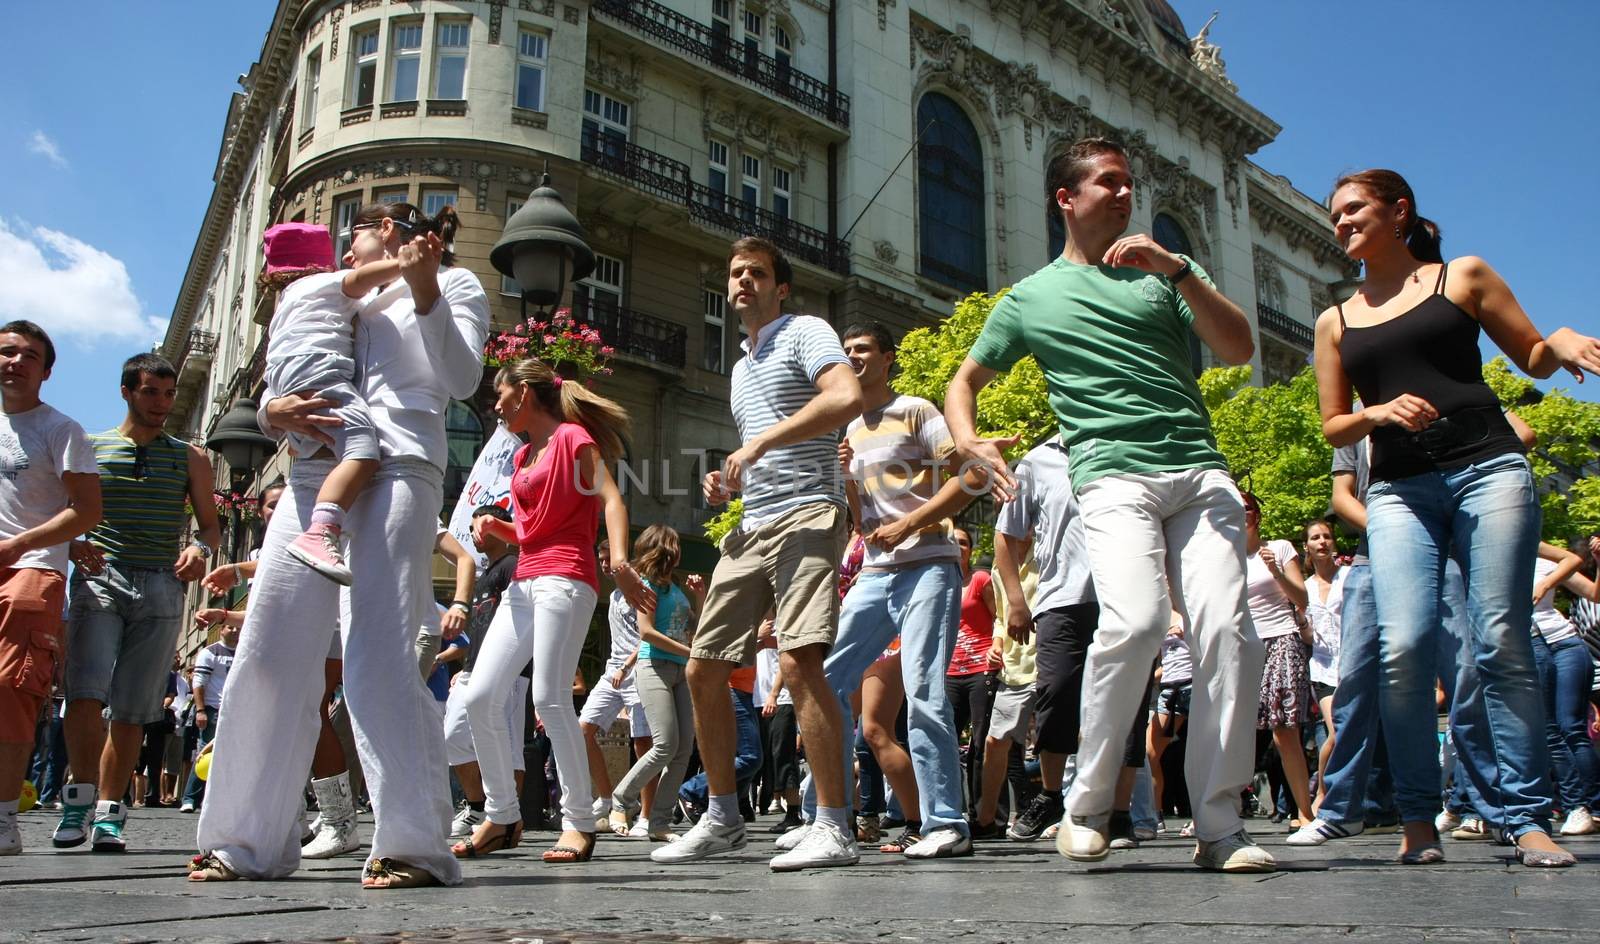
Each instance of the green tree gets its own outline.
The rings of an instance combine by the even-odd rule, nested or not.
[[[1506,357],[1497,356],[1484,365],[1483,376],[1504,407],[1514,410],[1537,435],[1537,442],[1529,457],[1543,512],[1543,535],[1547,541],[1564,546],[1571,538],[1600,529],[1600,477],[1583,474],[1585,469],[1593,470],[1600,441],[1600,404],[1577,400],[1561,388],[1540,394],[1532,381],[1514,372]]]
[[[1309,366],[1287,384],[1250,387],[1250,367],[1211,368],[1202,374],[1199,383],[1219,447],[1239,485],[1255,494],[1262,506],[1262,537],[1298,541],[1305,521],[1326,516],[1331,498],[1331,447],[1322,434],[1315,379]]]

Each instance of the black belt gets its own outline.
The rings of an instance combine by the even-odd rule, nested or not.
[[[1425,429],[1408,435],[1406,439],[1413,446],[1435,460],[1446,458],[1464,448],[1488,439],[1496,431],[1493,419],[1500,418],[1502,427],[1506,425],[1500,407],[1473,407],[1459,410],[1436,420]]]

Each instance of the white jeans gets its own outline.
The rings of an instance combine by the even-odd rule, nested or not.
[[[1194,669],[1186,773],[1198,840],[1215,842],[1243,828],[1239,813],[1240,792],[1253,776],[1255,724],[1265,653],[1246,608],[1244,510],[1239,492],[1227,474],[1219,469],[1105,476],[1082,487],[1078,496],[1101,615],[1085,664],[1078,771],[1065,805],[1072,814],[1091,815],[1110,811],[1127,738],[1174,607],[1185,616]]]
[[[451,810],[442,730],[434,699],[417,675],[416,635],[434,605],[429,567],[442,497],[440,469],[421,459],[386,459],[347,515],[345,532],[350,536],[351,618],[345,628],[343,682],[358,751],[377,819],[369,858],[390,857],[427,870],[447,885],[460,882],[460,868],[447,843]],[[207,797],[198,825],[198,849],[215,854],[245,878],[280,878],[297,870],[300,861],[301,793],[317,739],[324,682],[323,666],[339,615],[339,587],[286,554],[284,548],[308,526],[316,494],[332,464],[324,460],[297,461],[267,534],[222,712]]]
[[[489,821],[505,825],[521,819],[509,748],[505,703],[522,668],[532,659],[532,699],[550,741],[560,777],[563,829],[591,832],[594,828],[593,799],[585,746],[573,703],[572,686],[582,648],[597,601],[596,591],[587,584],[564,577],[546,576],[512,581],[482,641],[466,697],[466,708],[486,796],[485,813]]]
[[[473,673],[463,670],[453,678],[445,709],[444,726],[447,760],[452,767],[477,761],[473,743],[471,726],[466,707],[468,684]],[[513,680],[511,694],[506,703],[507,741],[514,771],[525,770],[525,735],[528,699],[529,679],[519,675]]]

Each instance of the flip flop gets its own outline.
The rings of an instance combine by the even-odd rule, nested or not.
[[[520,820],[509,824],[490,824],[500,827],[500,831],[485,838],[481,846],[473,837],[453,845],[450,851],[458,858],[472,859],[498,851],[515,848],[520,844],[523,831],[523,825]]]
[[[383,890],[397,888],[410,888],[434,886],[442,884],[436,876],[422,868],[391,858],[385,857],[368,862],[362,874],[362,886],[364,890]],[[383,884],[379,884],[379,880],[384,880]]]
[[[213,853],[204,853],[193,857],[188,867],[188,880],[192,882],[225,881],[234,881],[242,878]]]

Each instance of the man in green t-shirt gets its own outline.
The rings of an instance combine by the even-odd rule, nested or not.
[[[1249,323],[1191,259],[1166,251],[1146,234],[1124,235],[1131,215],[1134,182],[1123,148],[1103,138],[1079,140],[1050,164],[1047,185],[1069,235],[1062,256],[1013,287],[994,310],[946,394],[947,422],[963,457],[992,469],[997,496],[1008,499],[1012,483],[1000,449],[1011,440],[978,437],[975,421],[976,394],[999,373],[1030,353],[1039,362],[1066,446],[1102,616],[1086,662],[1077,777],[1067,799],[1057,847],[1067,857],[1091,862],[1107,856],[1108,828],[1125,739],[1170,620],[1168,585],[1189,622],[1196,669],[1186,772],[1195,816],[1197,866],[1225,871],[1270,872],[1276,864],[1243,830],[1238,796],[1253,774],[1255,720],[1264,655],[1246,608],[1243,504],[1217,448],[1188,357],[1191,331],[1228,363],[1245,363],[1254,352]]]

